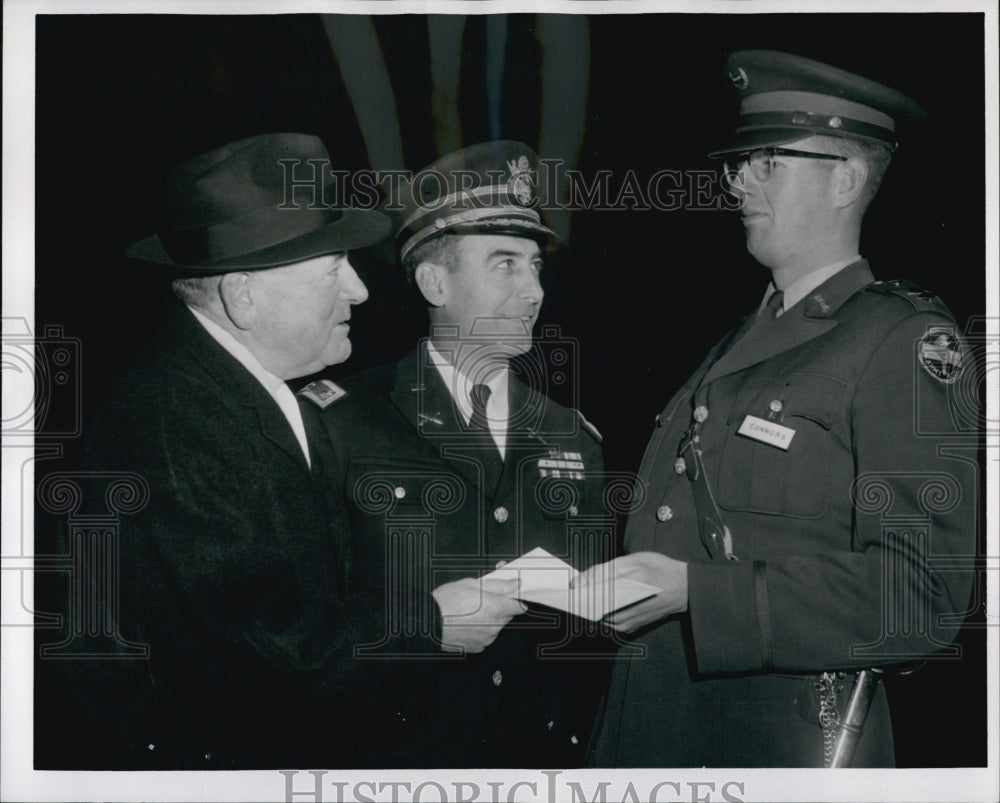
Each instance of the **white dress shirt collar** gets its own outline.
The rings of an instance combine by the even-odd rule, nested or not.
[[[860,260],[860,255],[855,255],[848,258],[817,269],[799,278],[785,289],[782,307],[782,311],[786,311],[810,294],[815,289],[830,278],[848,266]],[[776,291],[775,285],[770,281],[766,290],[760,306],[763,308],[772,294]]]
[[[472,414],[471,391],[474,384],[485,384],[490,387],[491,393],[486,406],[486,412],[490,431],[502,456],[505,454],[506,433],[509,414],[508,390],[509,386],[509,372],[507,368],[498,370],[479,383],[474,383],[464,374],[453,366],[445,356],[433,346],[432,340],[428,339],[427,344],[428,357],[439,373],[445,385],[448,389],[466,425],[468,425]]]
[[[211,337],[235,359],[249,371],[273,398],[288,421],[307,461],[311,465],[304,425],[298,404],[291,390],[283,380],[267,371],[252,353],[230,333],[195,308],[187,307]]]

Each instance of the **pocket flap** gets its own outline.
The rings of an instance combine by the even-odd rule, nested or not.
[[[363,511],[372,514],[387,514],[398,506],[419,506],[432,513],[446,513],[458,509],[465,500],[467,492],[465,484],[455,473],[437,465],[423,463],[380,459],[376,460],[352,460],[348,470],[346,490],[349,499]]]
[[[798,373],[776,378],[768,382],[743,388],[728,418],[728,423],[739,425],[749,415],[778,422],[794,428],[794,419],[799,418],[809,420],[827,430],[831,429],[838,415],[843,409],[843,395],[846,391],[846,383],[834,377],[820,374]]]

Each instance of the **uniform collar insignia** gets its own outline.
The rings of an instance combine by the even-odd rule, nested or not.
[[[818,292],[815,292],[807,299],[805,312],[808,317],[828,317],[832,310],[830,305],[822,294]]]
[[[866,260],[861,259],[847,266],[829,278],[816,288],[805,298],[803,311],[806,318],[831,318],[844,303],[859,290],[873,282],[874,278]]]
[[[347,391],[328,379],[321,379],[310,383],[298,391],[297,395],[302,398],[307,399],[321,409],[324,409],[347,395]]]

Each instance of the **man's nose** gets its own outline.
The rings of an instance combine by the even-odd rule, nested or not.
[[[367,300],[368,296],[368,291],[365,285],[355,270],[349,259],[345,259],[345,264],[341,272],[342,282],[343,282],[342,293],[343,298],[353,305],[360,304]]]
[[[734,165],[726,163],[722,177],[722,190],[737,199],[742,206],[751,187],[756,181],[746,160]]]
[[[538,272],[532,268],[528,268],[524,273],[521,283],[520,294],[522,298],[536,304],[540,304],[544,296],[544,291],[541,285]]]

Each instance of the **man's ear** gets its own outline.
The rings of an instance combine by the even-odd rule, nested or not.
[[[247,330],[253,327],[257,320],[259,310],[255,307],[251,286],[252,278],[248,272],[233,272],[224,274],[219,285],[219,293],[223,307],[227,316],[238,329]]]
[[[424,261],[415,268],[414,279],[416,284],[427,303],[434,307],[438,307],[444,304],[446,293],[447,269],[443,266],[433,262]]]
[[[869,169],[867,163],[862,159],[853,157],[837,165],[837,177],[834,183],[835,201],[836,206],[843,208],[855,203],[863,190],[868,179]]]

